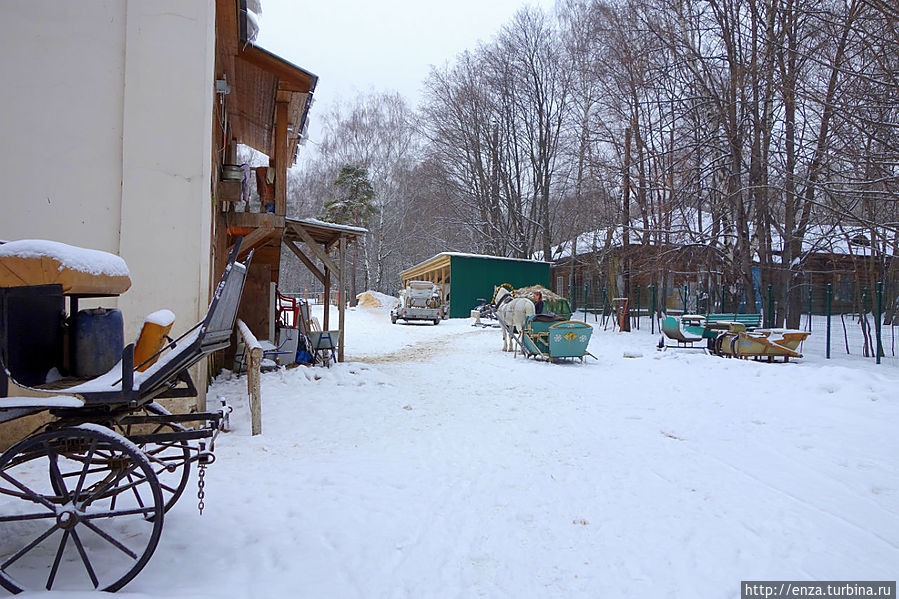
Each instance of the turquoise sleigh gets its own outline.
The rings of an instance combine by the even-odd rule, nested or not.
[[[522,345],[528,357],[540,358],[552,362],[562,359],[579,358],[583,362],[586,355],[593,357],[587,350],[593,327],[583,322],[567,320],[558,321],[554,315],[540,314],[529,318],[526,328],[522,335]]]

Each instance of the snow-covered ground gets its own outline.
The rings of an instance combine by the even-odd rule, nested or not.
[[[391,325],[386,309],[356,309],[347,311],[346,361],[329,369],[301,367],[263,375],[263,435],[251,438],[244,378],[217,381],[209,394],[234,404],[233,432],[219,436],[216,461],[206,476],[206,509],[197,515],[194,483],[166,518],[161,541],[148,566],[118,595],[126,597],[319,597],[336,598],[531,597],[738,598],[740,580],[896,580],[899,557],[899,423],[898,369],[866,361],[826,360],[818,355],[784,365],[721,359],[697,350],[655,351],[656,339],[647,329],[628,334],[597,330],[589,346],[597,360],[553,365],[504,354],[499,330],[472,327],[469,320],[449,320],[438,325]]]

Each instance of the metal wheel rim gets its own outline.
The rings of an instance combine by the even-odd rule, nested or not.
[[[136,446],[120,435],[104,427],[88,424],[34,435],[16,444],[0,457],[0,586],[14,593],[25,590],[118,590],[135,577],[149,560],[158,543],[163,524],[164,504],[162,492],[150,463]]]

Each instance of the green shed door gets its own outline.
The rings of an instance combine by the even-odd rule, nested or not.
[[[494,287],[503,283],[508,283],[517,288],[540,284],[549,289],[550,281],[550,263],[540,262],[458,256],[452,256],[450,274],[451,287],[450,308],[450,318],[466,318],[470,316],[470,311],[478,305],[478,298],[482,298],[489,302],[494,295]]]

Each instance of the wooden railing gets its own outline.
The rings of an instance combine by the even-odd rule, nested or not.
[[[261,414],[261,365],[263,354],[263,348],[246,324],[239,318],[236,325],[245,345],[247,364],[246,368],[248,392],[251,416],[251,431],[254,436],[262,433]]]

